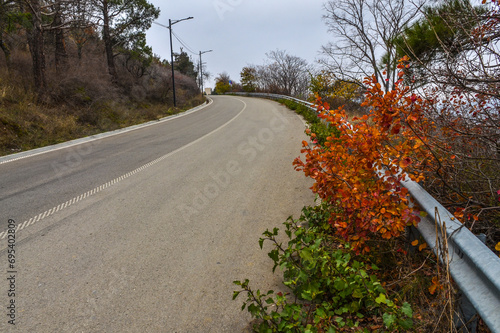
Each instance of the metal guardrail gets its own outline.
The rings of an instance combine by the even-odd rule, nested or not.
[[[402,183],[424,211],[428,214],[418,225],[417,230],[436,254],[439,250],[436,246],[437,239],[443,244],[444,235],[440,232],[445,231],[448,242],[448,260],[450,273],[462,292],[472,304],[483,320],[492,332],[500,332],[500,259],[478,238],[454,218],[452,214],[418,184],[409,180]],[[436,228],[439,233],[436,237]],[[441,256],[442,261],[446,259]]]
[[[314,105],[314,103],[312,103],[305,101],[292,97],[284,95],[275,94],[267,93],[256,93],[234,92],[230,93],[230,94],[242,96],[255,97],[267,98],[277,100],[281,99],[285,99],[297,102],[297,103],[305,105],[315,110]]]
[[[452,214],[418,184],[410,179],[401,183],[407,188],[414,199],[427,214],[418,225],[417,229],[429,246],[443,261],[448,260],[449,268],[452,277],[462,292],[472,304],[490,330],[495,333],[500,333],[500,259],[477,237],[454,218]],[[313,104],[289,96],[261,93],[235,93],[243,96],[293,100],[314,110]],[[445,236],[442,231],[446,234],[446,238],[448,242],[448,257],[444,259],[438,245],[444,243]]]

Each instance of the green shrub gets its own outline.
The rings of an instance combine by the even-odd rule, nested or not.
[[[321,121],[316,112],[308,107],[302,104],[297,103],[297,102],[285,99],[281,99],[277,101],[284,105],[288,108],[294,111],[305,119],[309,125],[311,132],[316,134],[316,139],[318,144],[323,145],[327,137],[332,136],[340,137],[340,132],[337,128],[331,127],[327,124]]]
[[[265,231],[259,242],[261,249],[265,241],[271,241],[274,247],[268,254],[274,262],[273,272],[279,266],[283,271],[285,284],[295,296],[289,297],[288,293],[275,292],[271,290],[263,293],[259,290],[254,291],[249,286],[249,280],[233,282],[242,288],[234,292],[233,300],[241,293],[246,293],[247,297],[241,309],[247,308],[252,316],[262,320],[254,329],[258,332],[335,332],[346,329],[364,332],[393,332],[410,329],[413,325],[411,307],[407,302],[399,306],[387,293],[376,276],[371,272],[379,269],[374,265],[352,259],[349,249],[349,245],[340,243],[328,233],[328,206],[319,207],[305,207],[300,218],[294,221],[291,217],[284,223],[288,242],[286,246],[278,240],[279,228]]]

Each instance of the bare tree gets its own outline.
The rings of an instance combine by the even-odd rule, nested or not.
[[[144,84],[147,88],[148,95],[148,99],[156,102],[167,103],[167,101],[171,99],[172,87],[172,81],[170,68],[160,63],[154,63],[150,68],[148,77],[142,78]]]
[[[70,24],[68,37],[75,45],[77,49],[78,60],[82,59],[83,48],[88,41],[97,37],[96,27],[97,23],[94,19],[95,15],[95,7],[92,6],[92,0],[72,0],[71,5],[71,9],[68,14]]]
[[[46,78],[45,74],[46,66],[44,48],[44,40],[43,33],[44,35],[43,14],[43,8],[39,0],[33,0],[29,1],[25,0],[28,11],[31,15],[31,23],[32,27],[28,31],[27,38],[28,36],[28,42],[33,63],[33,73],[35,86],[39,94],[39,98],[43,98],[43,94],[46,87]]]
[[[276,82],[274,82],[272,74],[268,65],[256,65],[255,68],[257,74],[256,75],[256,82],[258,90],[266,92],[270,92],[279,93],[279,88]]]
[[[46,77],[45,73],[46,67],[44,34],[48,31],[53,31],[55,34],[55,53],[56,67],[58,68],[65,64],[67,56],[64,38],[64,30],[69,27],[70,21],[65,19],[67,13],[66,6],[71,2],[67,0],[41,1],[39,0],[24,0],[20,3],[24,11],[30,14],[31,22],[31,26],[27,30],[27,35],[33,66],[34,83],[39,94],[39,98],[43,98],[43,94],[46,87]]]
[[[308,90],[310,73],[311,69],[306,60],[299,57],[288,54],[287,51],[279,50],[268,52],[266,55],[271,62],[266,66],[260,68],[259,73],[260,80],[263,81],[265,87],[273,92],[280,93],[291,96],[302,97],[306,97]]]
[[[50,29],[54,31],[55,39],[55,61],[56,71],[59,72],[66,69],[68,64],[68,56],[66,48],[65,37],[65,31],[70,25],[67,19],[70,15],[66,15],[66,1],[56,1],[52,5],[53,19]]]
[[[374,75],[386,91],[393,89],[396,78],[397,60],[395,56],[396,50],[394,43],[395,38],[400,35],[404,27],[418,14],[418,10],[422,4],[410,4],[405,0],[336,0],[327,2],[324,6],[326,13],[323,17],[332,35],[336,38],[335,42],[331,42],[321,48],[327,58],[320,61],[328,70],[344,81],[355,83],[363,87],[362,78]]]

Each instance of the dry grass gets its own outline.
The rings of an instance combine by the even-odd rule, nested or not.
[[[411,304],[414,315],[414,332],[455,333],[463,333],[468,331],[457,329],[458,289],[450,275],[448,269],[445,265],[439,264],[435,254],[426,247],[419,250],[419,245],[425,244],[419,239],[420,244],[413,247],[405,237],[389,241],[383,240],[373,241],[373,255],[368,258],[380,268],[377,274],[388,292],[395,294],[397,299],[402,302],[407,302]],[[490,331],[483,322],[479,319],[476,333],[489,333]],[[447,245],[441,243],[442,255],[447,256]],[[435,290],[431,288],[434,284]]]
[[[60,93],[58,98],[52,98],[59,102],[41,105],[36,103],[36,95],[29,90],[25,91],[23,87],[16,83],[16,79],[9,79],[5,74],[0,76],[0,156],[58,143],[70,140],[137,124],[174,114],[204,102],[204,98],[200,94],[186,101],[178,108],[172,108],[162,103],[134,102],[120,98],[119,94],[110,89],[103,92],[99,84],[91,85],[84,85],[84,81],[75,77],[61,81],[61,86],[66,85],[65,98]],[[57,96],[57,91],[53,91],[53,96]],[[78,82],[83,83],[79,87]]]
[[[76,50],[68,43],[68,59],[67,70],[56,72],[52,51],[50,47],[46,50],[46,64],[47,89],[42,99],[34,91],[31,69],[31,56],[22,43],[13,47],[11,64],[8,71],[4,58],[0,56],[0,156],[45,146],[158,119],[190,108],[203,103],[206,99],[199,93],[195,81],[178,73],[177,101],[179,108],[172,108],[171,72],[158,64],[153,64],[142,77],[138,77],[117,64],[118,83],[114,84],[107,71],[106,63],[99,41],[86,45],[82,59],[76,58]]]
[[[78,108],[38,106],[30,103],[26,104],[11,105],[10,107],[0,106],[0,156],[45,146],[133,125],[157,119],[180,112],[196,104],[200,104],[204,101],[199,98],[181,108],[168,108],[161,104],[151,105],[134,105],[103,103],[90,108]]]

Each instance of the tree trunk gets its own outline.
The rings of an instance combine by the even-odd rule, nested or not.
[[[103,37],[105,45],[105,49],[108,67],[108,72],[112,77],[113,81],[117,81],[117,75],[115,66],[114,61],[113,48],[109,25],[108,0],[103,0]]]
[[[6,61],[7,69],[8,71],[10,67],[10,63],[11,52],[9,47],[5,43],[2,38],[1,40],[0,38],[0,47],[4,53]]]
[[[56,4],[55,12],[56,12],[54,17],[53,26],[55,29],[55,60],[56,72],[59,73],[63,70],[67,69],[68,61],[68,55],[66,49],[65,41],[64,36],[64,31],[61,27],[63,23],[62,21],[60,3]]]
[[[33,71],[35,87],[38,93],[38,97],[43,99],[43,95],[46,87],[45,68],[44,42],[43,35],[43,30],[41,17],[40,4],[39,0],[32,0],[29,7],[32,15],[32,29],[28,33],[28,42],[33,64]]]
[[[82,44],[77,44],[77,50],[78,60],[81,61],[82,59],[82,51],[83,47]]]

